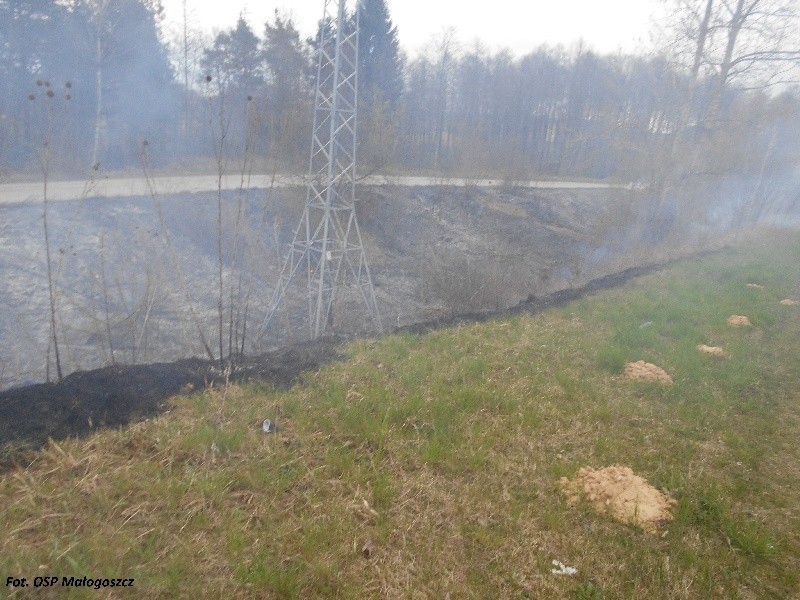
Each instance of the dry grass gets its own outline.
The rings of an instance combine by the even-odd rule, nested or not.
[[[35,575],[134,577],[136,597],[557,598],[741,598],[797,596],[800,567],[800,457],[797,403],[800,398],[800,314],[780,306],[777,300],[800,292],[800,244],[796,238],[782,241],[774,257],[755,247],[679,266],[543,315],[505,319],[417,336],[404,335],[354,343],[348,349],[350,359],[310,375],[289,391],[230,387],[176,398],[169,414],[120,430],[51,444],[28,466],[1,475],[2,572],[32,579]],[[557,483],[585,466],[595,467],[623,464],[678,500],[674,520],[656,537],[596,513],[585,503],[570,506]],[[671,387],[619,377],[626,362],[640,358],[665,367],[676,381]],[[696,352],[696,345],[711,338],[727,349],[726,361]],[[755,325],[744,330],[725,326],[726,315],[746,311]],[[554,559],[578,569],[573,576],[552,574]],[[277,433],[265,435],[260,426],[265,417],[278,423]],[[117,597],[103,592],[73,593],[74,597]],[[765,289],[757,291],[744,285],[755,278]]]
[[[528,214],[524,207],[511,203],[497,200],[493,201],[488,200],[484,200],[484,204],[490,208],[501,213],[509,216],[523,219],[528,218]]]

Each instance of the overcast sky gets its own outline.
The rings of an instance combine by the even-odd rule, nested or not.
[[[659,0],[555,0],[544,2],[525,0],[488,0],[481,2],[442,0],[387,0],[393,21],[398,27],[401,45],[412,56],[447,27],[454,27],[459,40],[468,45],[478,37],[491,49],[509,48],[520,56],[545,43],[551,45],[560,43],[568,46],[582,39],[590,47],[602,53],[618,51],[634,52],[648,44],[650,20],[661,15]],[[322,14],[323,0],[186,0],[194,28],[209,32],[231,28],[242,12],[255,31],[261,36],[264,22],[272,19],[275,7],[292,16],[303,37],[311,36]],[[182,22],[182,0],[162,0],[168,25],[176,26]]]

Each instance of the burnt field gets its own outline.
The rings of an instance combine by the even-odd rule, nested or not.
[[[55,285],[56,325],[64,374],[120,364],[142,364],[208,356],[207,346],[217,357],[219,336],[219,267],[217,218],[222,215],[223,345],[253,356],[308,337],[303,321],[305,280],[297,281],[269,328],[260,331],[286,251],[303,208],[304,191],[299,188],[223,193],[220,213],[216,193],[206,193],[58,202],[49,206],[51,256]],[[653,260],[640,254],[641,231],[634,221],[643,192],[617,189],[573,190],[507,190],[460,187],[381,187],[360,188],[359,217],[385,330],[463,313],[507,308],[532,295],[540,296]],[[0,327],[0,382],[4,388],[42,382],[55,377],[42,223],[42,203],[25,203],[1,207],[0,248],[3,252]],[[367,333],[359,302],[344,292],[339,298],[333,332],[342,335]]]
[[[344,357],[338,349],[352,336],[330,335],[316,340],[292,343],[282,348],[254,356],[240,357],[233,363],[222,365],[217,361],[194,358],[165,363],[109,366],[70,374],[61,383],[44,383],[17,387],[0,392],[0,468],[24,463],[28,452],[47,444],[48,440],[87,435],[98,428],[119,427],[154,416],[166,410],[170,396],[236,383],[256,383],[272,388],[285,388],[300,378],[302,374]],[[421,334],[441,328],[486,321],[491,318],[523,313],[534,314],[551,307],[563,306],[588,294],[620,285],[633,278],[658,269],[663,265],[655,264],[632,268],[593,280],[577,288],[566,289],[539,297],[532,296],[508,309],[449,316],[403,326],[394,331]]]
[[[5,256],[3,302],[7,308],[0,316],[1,360],[0,429],[4,465],[24,459],[25,451],[58,439],[135,422],[163,412],[170,396],[233,382],[260,382],[269,387],[285,387],[302,375],[340,357],[339,345],[355,337],[374,335],[359,299],[347,289],[339,293],[331,335],[308,342],[304,275],[295,282],[276,317],[262,329],[285,253],[305,202],[301,188],[224,192],[220,203],[214,193],[55,202],[49,206],[58,335],[64,380],[56,384],[40,203],[5,205],[0,241]],[[531,190],[451,186],[377,186],[361,188],[357,209],[385,331],[419,333],[511,313],[536,312],[624,282],[676,258],[708,249],[723,240],[706,238],[700,243],[652,243],[657,231],[647,217],[646,191],[616,188]],[[220,363],[220,276],[217,231],[222,218],[222,351],[236,360]]]
[[[304,204],[303,189],[227,193],[219,205],[214,194],[202,193],[151,198],[101,199],[55,203],[49,206],[56,289],[56,322],[65,379],[55,384],[40,204],[7,205],[0,242],[5,253],[3,302],[7,309],[1,314],[3,387],[0,397],[0,443],[5,447],[0,462],[6,465],[25,460],[26,451],[55,440],[139,421],[163,412],[170,396],[234,382],[258,382],[269,387],[286,387],[304,373],[341,357],[339,346],[354,337],[373,335],[358,299],[346,289],[340,294],[332,334],[317,341],[306,341],[304,276],[291,288],[282,309],[266,329],[261,330],[284,255]],[[504,190],[472,187],[378,187],[362,188],[358,211],[385,332],[423,333],[435,329],[561,305],[598,290],[613,287],[677,258],[706,250],[724,240],[708,237],[700,244],[653,243],[654,227],[646,220],[645,191],[620,189]],[[222,216],[223,351],[233,348],[234,362],[219,362],[219,256],[216,236],[218,217]]]

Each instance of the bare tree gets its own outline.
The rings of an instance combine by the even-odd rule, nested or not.
[[[710,97],[704,108],[696,117],[700,123],[712,125],[718,121],[728,87],[735,84],[747,89],[761,89],[796,79],[800,62],[800,8],[795,0],[667,0],[671,7],[671,14],[665,33],[669,37],[671,53],[678,63],[688,67],[689,81],[686,100],[679,128],[685,129],[690,120],[687,114],[694,102],[699,83],[704,77],[712,82]]]
[[[767,87],[784,82],[791,78],[789,74],[800,62],[800,8],[795,0],[720,0],[720,24],[723,32],[724,46],[721,56],[712,54],[709,60],[717,71],[716,82],[708,114],[711,120],[717,119],[727,84],[739,79],[745,87]]]
[[[189,28],[187,0],[182,0],[182,66],[184,97],[184,143],[188,143],[188,135],[190,118],[189,113],[190,100],[189,91]]]
[[[93,45],[93,52],[95,72],[95,107],[92,148],[91,163],[95,168],[99,165],[100,155],[100,148],[105,127],[105,105],[104,101],[105,79],[105,65],[109,48],[109,33],[115,28],[116,16],[112,8],[112,0],[84,0],[83,5],[88,14],[94,36]]]
[[[675,127],[675,134],[672,138],[669,153],[673,161],[676,159],[676,153],[680,147],[687,128],[698,85],[711,31],[715,0],[674,0],[675,4],[672,27],[673,33],[678,33],[672,37],[673,52],[679,60],[691,55],[692,59],[688,69],[689,77],[686,91]]]
[[[764,124],[754,119],[746,107],[757,110],[757,97],[747,93],[790,80],[800,58],[800,8],[795,0],[665,0],[671,9],[665,30],[667,46],[675,65],[680,90],[680,109],[669,129],[671,133],[664,163],[657,178],[658,201],[654,206],[654,214],[661,226],[674,228],[703,217],[707,203],[715,200],[701,189],[708,178],[724,178],[751,165],[762,163],[774,151]],[[751,173],[760,186],[764,175]],[[742,192],[754,199],[756,191]]]
[[[432,49],[433,57],[432,61],[433,67],[434,92],[436,105],[435,110],[434,163],[439,171],[444,171],[443,164],[443,157],[444,145],[447,138],[446,133],[448,106],[456,61],[457,44],[454,30],[450,28],[442,32],[441,36],[435,41]]]

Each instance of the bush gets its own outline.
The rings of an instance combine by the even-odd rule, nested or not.
[[[507,306],[510,298],[507,282],[498,266],[487,261],[482,262],[456,251],[451,251],[436,257],[427,265],[421,269],[421,294],[425,302],[431,304],[439,304],[445,311],[447,316],[490,310],[497,310]]]

